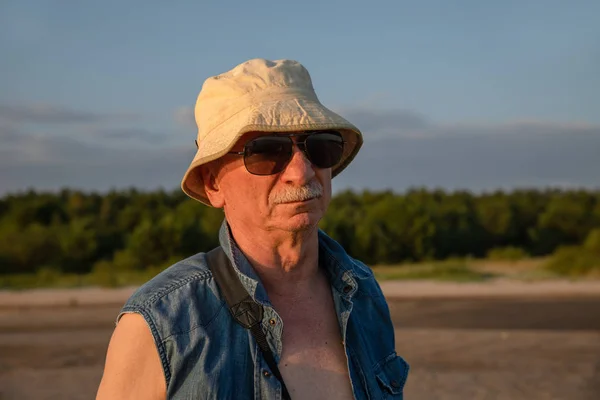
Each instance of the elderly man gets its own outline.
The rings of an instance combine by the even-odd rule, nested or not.
[[[341,246],[317,228],[331,199],[331,180],[349,164],[362,145],[362,135],[356,127],[322,105],[315,94],[309,74],[301,64],[291,60],[270,61],[255,58],[226,73],[207,79],[198,97],[195,114],[198,127],[197,152],[181,183],[185,193],[204,204],[224,209],[225,218],[220,233],[220,247],[208,253],[199,253],[170,267],[137,290],[122,308],[109,348],[97,399],[366,399],[401,398],[408,371],[408,364],[396,353],[393,327],[386,302],[370,268],[349,256]]]

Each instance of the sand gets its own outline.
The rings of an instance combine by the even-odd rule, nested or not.
[[[600,399],[600,282],[549,282],[527,283],[498,281],[483,283],[383,282],[382,288],[387,297],[395,327],[397,350],[411,365],[411,372],[405,388],[405,399]],[[94,398],[101,377],[106,349],[119,307],[136,288],[108,289],[87,288],[67,290],[41,290],[14,292],[0,292],[0,400],[45,399],[77,400]]]
[[[487,282],[465,283],[426,281],[386,281],[381,283],[381,287],[386,297],[405,298],[480,297],[500,296],[504,297],[555,296],[589,296],[600,295],[600,281],[577,281],[555,280],[528,282],[498,279]],[[110,304],[123,304],[136,288],[128,287],[114,289],[90,287],[91,288],[16,290],[0,290],[0,308],[13,307],[37,307],[105,305]]]

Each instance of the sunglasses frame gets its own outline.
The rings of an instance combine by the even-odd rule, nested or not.
[[[312,165],[316,165],[312,160],[306,149],[306,140],[311,136],[317,134],[334,134],[340,137],[342,148],[345,146],[346,142],[340,132],[335,130],[317,130],[315,131],[306,131],[290,133],[275,133],[268,135],[258,137],[258,138],[267,137],[288,137],[292,142],[292,146],[296,145],[301,150]],[[282,172],[287,166],[293,157],[293,153],[286,162],[281,171],[265,174],[259,174],[251,172],[246,165],[245,161],[244,159],[244,164],[247,170],[251,175],[264,176],[274,175]],[[231,154],[245,156],[246,154],[247,146],[257,137],[247,142],[244,146],[244,150],[240,152],[229,152],[226,154]],[[296,142],[290,139],[294,137],[301,137],[305,136],[304,140]],[[343,156],[343,149],[342,154]]]

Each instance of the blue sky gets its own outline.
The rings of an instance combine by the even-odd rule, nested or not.
[[[4,1],[0,5],[0,194],[27,188],[54,189],[64,186],[103,190],[112,187],[175,188],[193,154],[194,129],[188,115],[204,80],[251,58],[295,58],[308,68],[321,101],[358,125],[365,133],[364,155],[340,177],[336,187],[404,189],[415,186],[479,189],[526,186],[600,186],[600,2],[596,1],[387,1],[218,2],[112,1]],[[404,159],[380,161],[389,147],[398,149],[387,157]],[[381,168],[391,168],[398,173],[382,175]]]

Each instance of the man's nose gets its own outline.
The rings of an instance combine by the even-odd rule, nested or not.
[[[292,157],[282,174],[282,178],[287,182],[302,185],[306,184],[315,177],[315,171],[312,164],[303,151],[296,145],[294,145]]]

